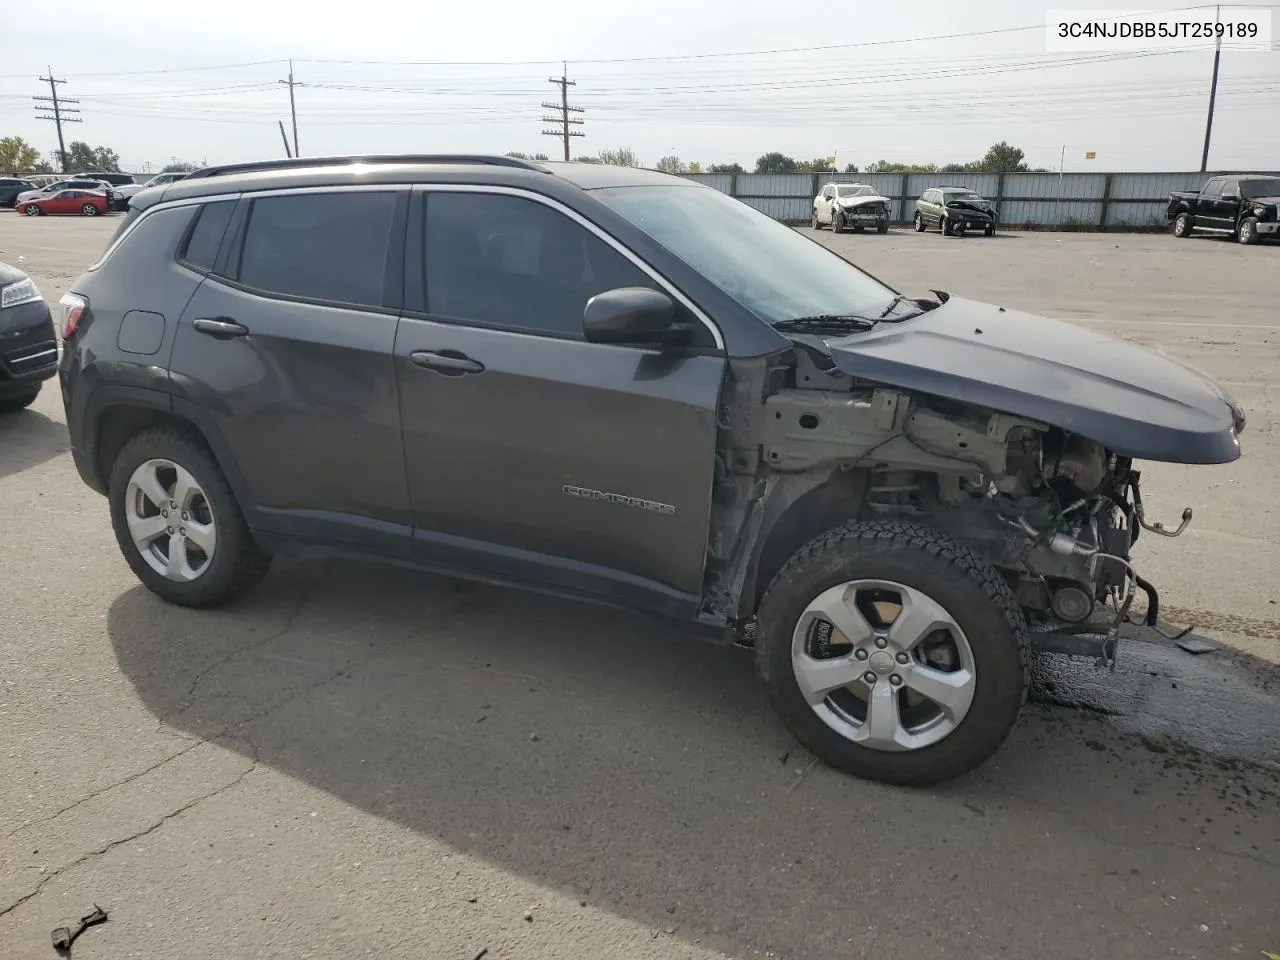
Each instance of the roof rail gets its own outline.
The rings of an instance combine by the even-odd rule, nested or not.
[[[469,154],[406,154],[402,155],[345,156],[280,159],[210,166],[192,172],[183,180],[204,178],[238,173],[358,164],[429,163],[484,164],[547,172],[546,168],[534,162],[512,157]]]

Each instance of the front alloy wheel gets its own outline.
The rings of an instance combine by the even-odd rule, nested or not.
[[[25,215],[33,217],[41,215],[41,210],[38,205],[33,203],[27,205],[24,210]]]
[[[926,228],[922,215],[917,211],[914,216],[914,230],[917,232],[924,232]]]
[[[906,521],[853,522],[820,536],[800,549],[774,578],[759,606],[756,646],[757,665],[780,718],[797,739],[825,762],[860,777],[896,784],[932,784],[959,776],[992,756],[1007,736],[1026,697],[1028,628],[1007,581],[968,548],[931,527]]]
[[[1257,228],[1257,220],[1253,217],[1246,217],[1240,223],[1237,234],[1238,243],[1251,245],[1257,243],[1259,235]]]
[[[1190,236],[1192,232],[1192,228],[1190,216],[1184,212],[1179,214],[1175,219],[1173,227],[1173,233],[1176,238],[1186,238]]]

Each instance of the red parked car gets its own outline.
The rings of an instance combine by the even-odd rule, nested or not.
[[[24,201],[17,205],[18,212],[31,216],[58,214],[78,214],[91,217],[109,212],[109,200],[104,192],[79,189],[69,189],[50,196]]]

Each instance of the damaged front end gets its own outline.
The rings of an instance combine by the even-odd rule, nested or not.
[[[1113,666],[1120,630],[1138,593],[1146,594],[1146,624],[1155,627],[1160,612],[1157,590],[1137,573],[1130,554],[1142,531],[1176,538],[1192,521],[1189,507],[1173,530],[1147,519],[1137,459],[1226,462],[1240,455],[1236,436],[1244,427],[1243,413],[1211,381],[1163,356],[1063,324],[943,296],[914,318],[841,339],[797,334],[793,357],[736,399],[737,420],[726,423],[727,461],[736,462],[744,479],[751,471],[746,442],[735,450],[731,436],[760,437],[756,491],[738,501],[750,504],[742,528],[747,539],[720,551],[728,562],[720,581],[723,596],[740,596],[741,611],[769,577],[790,523],[801,540],[832,519],[905,519],[928,524],[970,548],[1006,579],[1031,627],[1037,649],[1096,658]],[[1129,360],[1127,380],[1113,375]],[[1112,354],[1099,362],[1104,341]]]

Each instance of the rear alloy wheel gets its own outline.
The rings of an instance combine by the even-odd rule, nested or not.
[[[35,204],[28,204],[23,211],[27,216],[40,216],[42,212],[40,208]]]
[[[108,495],[112,525],[120,548],[133,571],[148,589],[166,601],[184,606],[207,607],[224,603],[255,585],[267,571],[271,557],[256,544],[223,474],[204,444],[191,434],[175,428],[155,428],[136,435],[125,444],[112,467]]]
[[[1186,211],[1178,214],[1174,221],[1173,228],[1173,235],[1178,238],[1187,238],[1191,236],[1193,230],[1190,216]]]
[[[917,232],[924,232],[926,228],[922,215],[917,211],[914,216],[914,230]]]
[[[92,217],[98,215],[98,208],[92,204],[86,203],[81,208],[81,214],[87,217]]]
[[[931,784],[957,777],[989,758],[1006,739],[1027,696],[1027,625],[1005,580],[970,550],[932,528],[912,522],[851,523],[819,537],[797,552],[774,579],[761,603],[756,643],[757,663],[781,720],[806,747],[829,764],[859,777],[897,784]]]
[[[1257,219],[1254,217],[1246,217],[1240,223],[1237,233],[1237,239],[1239,243],[1250,245],[1257,243],[1259,238],[1257,227]]]

